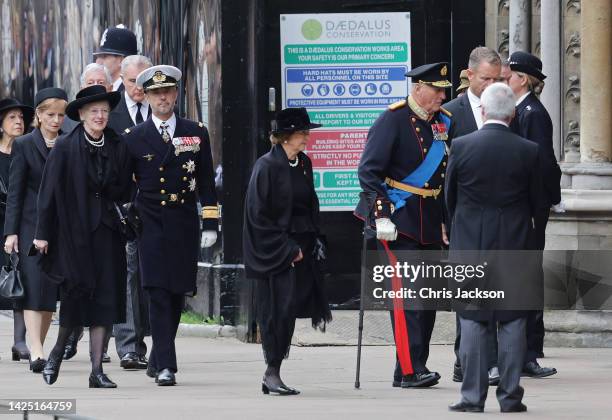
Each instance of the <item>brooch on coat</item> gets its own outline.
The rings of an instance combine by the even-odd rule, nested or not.
[[[175,155],[177,156],[183,152],[198,152],[200,149],[200,145],[201,141],[199,137],[176,137],[172,139],[172,143],[175,148]]]

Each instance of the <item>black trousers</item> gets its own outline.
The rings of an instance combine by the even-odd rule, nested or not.
[[[436,314],[436,310],[403,310],[409,337],[409,351],[413,369],[415,373],[423,373],[427,371],[426,364],[428,359],[430,342],[435,322]],[[390,251],[436,251],[441,250],[441,245],[433,244],[424,245],[403,236],[399,236],[395,241],[388,242]],[[397,353],[396,354],[396,364],[394,374],[394,380],[401,380],[402,373]],[[380,250],[384,250],[381,242],[375,239],[376,249]],[[393,311],[390,314],[394,334],[395,336],[395,327]]]
[[[167,369],[177,372],[177,366],[175,342],[176,335],[180,321],[181,314],[184,304],[184,294],[175,294],[165,289],[159,288],[145,288],[149,302],[149,314],[152,338],[153,344],[148,363],[158,370]]]

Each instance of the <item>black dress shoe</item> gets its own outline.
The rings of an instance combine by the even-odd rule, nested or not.
[[[12,346],[11,349],[12,357],[12,361],[29,360],[30,358],[30,352],[27,350],[21,350],[16,347],[17,346]]]
[[[34,361],[30,360],[29,365],[30,363],[30,370],[34,373],[38,373],[42,372],[46,363],[45,359],[38,358]]]
[[[146,370],[146,375],[151,378],[156,378],[157,376],[157,370],[153,365],[149,363]]]
[[[64,360],[68,360],[72,358],[76,355],[77,351],[77,343],[70,343],[65,346],[63,358]]]
[[[422,373],[417,373],[410,375],[405,375],[402,379],[401,386],[402,388],[425,387],[429,387],[437,384],[440,377],[440,375],[435,372],[424,372]]]
[[[262,383],[262,392],[267,395],[273,393],[271,394],[276,394],[284,396],[289,395],[296,395],[301,394],[299,390],[289,387],[283,384],[279,386],[269,384],[264,376]]]
[[[117,388],[117,384],[110,380],[106,374],[102,373],[95,374],[92,372],[89,377],[89,388]]]
[[[156,377],[156,383],[160,386],[172,386],[176,384],[175,374],[169,369],[165,368],[158,372],[158,373]]]
[[[459,402],[448,406],[449,410],[455,412],[483,412],[485,407],[481,406],[474,405],[464,402]]]
[[[104,352],[102,356],[102,363],[110,363],[111,361],[111,359],[107,352]]]
[[[542,367],[535,361],[534,363],[533,361],[525,364],[521,376],[525,376],[535,378],[542,378],[550,376],[556,374],[557,372],[556,368]]]
[[[453,368],[453,375],[452,380],[455,382],[462,382],[463,380],[463,375],[462,370],[460,365],[456,363],[454,363]]]
[[[146,369],[148,364],[146,361],[146,358],[142,361],[143,356],[139,356],[138,354],[133,352],[129,352],[122,357],[120,361],[120,366],[125,369]]]
[[[519,412],[525,412],[527,411],[527,407],[523,403],[519,403],[518,405],[508,408],[504,409],[505,408],[500,408],[500,411],[504,413]]]
[[[58,377],[60,368],[63,359],[54,359],[51,355],[45,365],[43,369],[42,374],[44,380],[47,384],[51,385],[56,382]]]
[[[500,380],[500,376],[498,367],[495,366],[488,370],[488,378],[489,386],[496,386],[499,384]]]

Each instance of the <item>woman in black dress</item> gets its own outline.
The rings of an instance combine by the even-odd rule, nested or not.
[[[37,249],[44,254],[41,265],[48,277],[60,285],[61,304],[60,309],[60,326],[57,341],[49,356],[43,371],[43,378],[50,385],[57,380],[66,342],[73,328],[81,326],[89,326],[92,370],[89,379],[89,387],[114,388],[117,386],[102,371],[102,358],[105,334],[114,324],[126,321],[126,271],[125,242],[121,235],[115,205],[129,200],[131,173],[126,147],[112,129],[106,128],[109,113],[119,101],[121,95],[116,92],[107,93],[103,86],[95,85],[81,90],[66,109],[66,115],[73,120],[81,120],[80,124],[69,133],[60,137],[48,157],[43,174],[38,201],[38,219],[34,243]]]
[[[4,249],[6,253],[17,252],[20,256],[19,268],[24,289],[24,297],[21,301],[30,345],[30,370],[39,374],[45,365],[43,346],[56,306],[58,294],[57,286],[46,279],[39,266],[40,255],[29,255],[29,251],[32,246],[36,224],[36,202],[43,170],[47,157],[59,134],[67,103],[67,96],[64,90],[57,88],[47,88],[39,91],[35,98],[35,129],[30,133],[15,139],[12,150],[12,158],[4,232],[6,236]]]
[[[9,182],[9,171],[11,160],[11,153],[15,138],[24,134],[32,119],[34,112],[31,107],[23,105],[13,98],[0,99],[0,233],[4,238],[4,224]],[[26,344],[26,330],[21,302],[21,300],[13,301],[0,297],[0,309],[7,310],[13,310],[14,320],[14,343],[11,349],[12,357],[13,362],[22,359],[28,360],[30,357],[30,353]],[[4,264],[8,258],[2,258],[2,264]]]
[[[297,395],[299,391],[284,384],[280,376],[281,361],[288,356],[296,318],[311,318],[313,327],[324,329],[331,316],[317,259],[313,255],[319,230],[319,204],[314,188],[311,160],[303,152],[309,138],[309,130],[321,126],[311,123],[305,108],[288,108],[277,113],[271,137],[272,150],[256,161],[249,184],[245,203],[244,254],[247,277],[255,280],[257,316],[267,368],[263,377],[262,390],[265,394]]]

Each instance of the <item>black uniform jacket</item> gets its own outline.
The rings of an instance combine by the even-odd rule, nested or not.
[[[430,121],[419,119],[405,102],[392,105],[381,114],[369,131],[367,141],[358,168],[358,174],[361,186],[365,193],[375,197],[374,204],[362,197],[355,211],[355,215],[363,220],[368,218],[372,227],[376,218],[390,217],[400,234],[422,244],[442,244],[441,225],[445,219],[443,192],[437,198],[421,196],[414,194],[407,199],[404,206],[390,214],[390,200],[383,185],[386,176],[399,182],[420,166],[433,142],[433,135],[431,124],[442,122],[437,112]],[[424,188],[435,189],[443,187],[447,158],[445,154],[437,169]],[[377,211],[379,205],[384,209]]]
[[[123,133],[125,129],[133,127],[135,123],[132,119],[126,105],[125,96],[125,92],[121,92],[121,98],[119,102],[115,108],[110,112],[108,126],[120,134]]]
[[[96,278],[92,259],[105,259],[106,255],[92,255],[91,233],[102,223],[114,230],[118,230],[118,220],[111,205],[114,201],[120,203],[128,200],[131,173],[127,151],[120,139],[112,129],[104,130],[108,166],[108,170],[100,191],[92,191],[88,184],[88,156],[89,150],[85,140],[83,127],[81,123],[71,132],[59,137],[48,157],[43,172],[37,204],[37,221],[35,238],[49,242],[49,251],[41,260],[42,268],[52,280],[62,285],[65,292],[88,296],[94,291]]]
[[[245,203],[243,238],[243,247],[244,259],[247,276],[251,278],[262,278],[279,273],[289,268],[294,258],[298,255],[299,247],[297,243],[289,237],[293,201],[290,169],[287,156],[281,145],[274,145],[270,151],[259,158],[254,166],[248,187]],[[309,184],[313,186],[313,174],[311,161],[304,153],[298,153],[299,160],[304,163],[304,168]],[[311,217],[315,225],[319,227],[319,203],[317,197],[313,190],[312,212]]]
[[[209,135],[203,124],[177,117],[176,126],[172,141],[164,142],[152,119],[127,130],[122,137],[131,157],[138,192],[135,202],[141,217],[143,229],[139,242],[143,286],[163,288],[177,294],[195,292],[200,240],[200,221],[197,205],[198,200],[205,210],[211,209],[210,216],[203,219],[203,230],[218,230],[217,203]],[[174,146],[173,142],[190,141],[199,140],[199,150],[191,146],[186,149]]]
[[[449,158],[446,185],[446,200],[452,228],[450,243],[451,256],[453,251],[472,250],[484,251],[481,255],[486,255],[487,250],[527,250],[533,237],[533,227],[532,220],[537,209],[539,191],[538,148],[535,144],[512,133],[510,129],[500,124],[486,124],[479,130],[473,133],[453,140]],[[485,311],[464,311],[459,314],[469,319],[480,320],[489,320],[492,314]],[[518,312],[504,311],[495,315],[498,320],[510,320],[523,315]]]
[[[540,170],[543,185],[540,206],[542,208],[548,208],[553,204],[558,204],[561,200],[561,192],[560,187],[561,171],[555,156],[553,146],[553,127],[551,119],[546,109],[532,91],[516,108],[516,112],[515,117],[511,125],[512,131],[522,137],[539,144]]]

